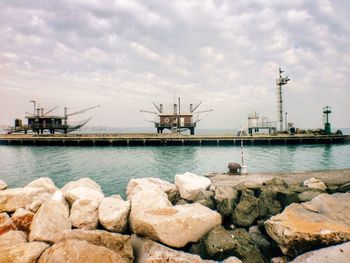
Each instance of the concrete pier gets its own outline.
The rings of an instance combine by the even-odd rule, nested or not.
[[[239,146],[243,140],[244,145],[283,145],[318,144],[350,143],[350,135],[297,135],[291,136],[287,135],[269,136],[243,136],[243,137],[228,135],[192,135],[170,134],[160,134],[148,133],[138,134],[58,134],[52,135],[20,134],[0,135],[0,144],[5,145],[31,145],[64,146],[176,146],[195,145],[199,146],[210,145],[216,146],[221,145],[235,145]]]

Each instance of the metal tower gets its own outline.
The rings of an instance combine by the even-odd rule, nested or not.
[[[279,77],[280,78],[276,79],[276,90],[277,108],[277,129],[281,132],[283,132],[283,109],[282,90],[282,86],[287,84],[290,80],[288,77],[288,76],[283,77],[282,74],[284,71],[281,70],[281,68],[279,68]]]
[[[331,134],[331,124],[329,122],[329,115],[332,111],[330,106],[326,106],[324,107],[323,108],[324,125],[325,133],[327,135]]]

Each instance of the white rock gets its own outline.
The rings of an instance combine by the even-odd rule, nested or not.
[[[70,219],[72,226],[77,228],[84,229],[96,229],[96,228],[98,224],[98,208],[99,204],[97,201],[89,199],[80,199],[76,201],[72,204],[71,210]]]
[[[308,179],[303,182],[303,186],[306,187],[314,189],[318,189],[324,191],[328,188],[327,187],[323,182],[319,180],[314,178],[309,178],[311,179]]]
[[[177,192],[177,189],[175,185],[166,181],[162,180],[158,178],[140,178],[138,179],[131,179],[128,184],[127,187],[126,194],[127,192],[128,199],[131,199],[134,194],[141,190],[153,188],[158,188],[162,191],[168,194],[175,193]]]
[[[328,245],[340,243],[350,240],[350,192],[343,194],[321,194],[309,201],[301,204],[293,204],[285,208],[282,213],[272,217],[265,223],[265,228],[270,237],[276,241],[285,255],[295,256],[307,250],[324,245]]]
[[[75,188],[83,187],[91,189],[102,193],[102,190],[100,186],[94,181],[89,178],[81,178],[81,179],[67,183],[61,190],[64,193]]]
[[[48,263],[52,262],[59,263],[67,263],[65,262],[74,263],[95,263],[99,262],[108,263],[127,263],[120,255],[113,251],[104,247],[94,245],[86,241],[76,240],[68,240],[66,241],[60,242],[47,249],[41,256],[37,262],[40,263]]]
[[[128,262],[133,262],[134,257],[133,256],[133,252],[131,244],[131,240],[130,236],[126,235],[122,235],[117,233],[111,233],[106,231],[100,230],[88,230],[74,229],[72,230],[67,230],[62,233],[58,239],[56,243],[73,239],[76,240],[81,240],[86,241],[94,245],[98,246],[102,246],[107,248],[115,252]]]
[[[55,185],[53,181],[49,178],[40,178],[38,179],[37,179],[28,184],[26,187],[39,188],[43,188],[49,193],[53,193],[59,189],[55,186]]]
[[[65,230],[71,229],[71,224],[69,218],[69,212],[66,206],[60,202],[55,200],[49,200],[43,203],[35,215],[30,228],[29,241],[37,241],[54,242],[59,234]]]
[[[193,201],[201,191],[206,190],[211,184],[211,180],[203,176],[199,176],[192,173],[187,172],[183,174],[179,174],[175,176],[175,184],[179,190],[181,197],[187,200]]]
[[[104,197],[104,194],[100,192],[89,188],[83,187],[78,187],[64,192],[64,195],[69,204],[71,204],[71,205],[76,201],[80,199],[87,199],[94,200],[98,203],[100,203]]]
[[[314,262],[331,263],[348,263],[350,260],[350,242],[347,242],[342,244],[328,247],[317,250],[311,251],[301,255],[292,260],[291,263],[305,263],[310,262],[310,263]]]
[[[158,189],[149,189],[140,191],[134,195],[131,201],[131,212],[129,218],[131,228],[134,233],[156,240],[173,247],[183,247],[190,242],[196,242],[217,225],[221,223],[221,216],[216,212],[198,203],[185,205],[173,206],[167,199],[167,195]]]
[[[42,188],[36,188],[26,187],[24,188],[18,188],[8,189],[0,191],[0,212],[13,212],[19,208],[23,208],[28,204],[29,204],[33,201],[34,197],[42,193],[46,192],[46,190]]]
[[[232,256],[228,258],[223,261],[223,263],[242,263],[242,261],[236,257]]]
[[[136,235],[132,235],[131,239],[133,248],[135,252],[135,263],[153,263],[157,262],[186,263],[200,263],[204,262],[199,256],[179,251],[174,250],[167,247],[159,244],[151,240],[144,238],[137,237]]]
[[[0,236],[0,263],[35,263],[44,250],[50,246],[43,242],[27,242],[25,233],[18,231],[10,231],[5,234]]]
[[[101,202],[98,209],[98,214],[99,220],[102,226],[106,229],[113,232],[122,233],[126,230],[128,217],[130,210],[130,201],[125,201],[118,195],[112,195],[114,196],[104,198]]]
[[[4,181],[0,180],[0,190],[3,190],[7,188],[7,185]]]
[[[44,192],[39,194],[33,198],[33,201],[25,206],[25,209],[29,210],[35,213],[36,213],[39,208],[40,208],[41,204],[50,199],[51,195],[50,193]]]

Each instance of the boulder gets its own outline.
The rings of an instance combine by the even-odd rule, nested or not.
[[[310,178],[308,179],[303,182],[303,186],[314,189],[318,189],[322,191],[325,191],[327,188],[327,186],[321,181],[317,179],[313,178]]]
[[[72,230],[67,230],[60,234],[57,239],[56,243],[69,240],[75,240],[86,241],[94,245],[101,247],[105,247],[113,251],[119,255],[127,262],[133,262],[134,257],[133,256],[133,252],[131,244],[131,240],[130,236],[113,233],[101,230],[87,230],[76,229]]]
[[[285,207],[293,203],[298,203],[299,201],[298,194],[290,190],[286,189],[287,190],[282,190],[277,192],[277,198],[280,203],[283,206],[281,207]]]
[[[81,178],[81,179],[67,183],[61,190],[64,196],[70,205],[72,205],[76,200],[81,199],[89,199],[94,200],[100,203],[101,201],[104,197],[104,195],[101,188],[97,183],[92,180],[88,178]]]
[[[258,226],[252,226],[250,227],[248,232],[251,238],[255,244],[260,250],[263,254],[265,258],[271,258],[270,247],[270,243],[266,237],[262,234]]]
[[[35,213],[36,213],[39,208],[40,208],[41,204],[50,199],[51,195],[50,193],[44,192],[45,193],[41,193],[34,197],[31,203],[27,204],[25,207],[25,209],[29,210]]]
[[[102,193],[102,190],[100,186],[94,181],[89,178],[81,178],[81,179],[67,183],[61,190],[64,194],[68,191],[77,188],[82,187],[97,191]]]
[[[129,200],[130,199],[132,198],[134,194],[141,190],[153,188],[158,188],[162,191],[171,196],[175,195],[178,191],[175,185],[166,181],[162,180],[158,178],[140,178],[136,179],[131,179],[128,184],[127,187],[126,192]]]
[[[259,250],[250,237],[248,233],[245,229],[226,230],[222,226],[218,226],[210,231],[203,239],[204,244],[207,252],[210,257],[216,260],[222,260],[228,257],[232,256],[236,256],[242,259],[243,262],[264,262],[264,259],[261,254]]]
[[[24,188],[18,188],[8,189],[0,191],[0,212],[13,212],[19,208],[24,208],[25,206],[33,201],[34,197],[46,191],[46,190],[42,188],[38,188],[26,187]]]
[[[11,230],[17,230],[17,229],[13,222],[7,213],[3,212],[4,213],[0,213],[0,236],[7,232]]]
[[[210,191],[201,191],[193,201],[193,202],[201,204],[213,210],[215,210],[216,206],[214,200],[214,193]]]
[[[46,250],[41,256],[37,262],[40,263],[54,262],[57,263],[82,263],[80,262],[89,263],[97,263],[95,262],[112,263],[117,262],[124,263],[128,262],[123,259],[120,255],[113,251],[109,249],[102,246],[97,246],[90,243],[86,241],[76,240],[68,240],[55,244]]]
[[[236,257],[232,256],[228,258],[223,261],[223,263],[242,263],[242,261]]]
[[[217,210],[221,215],[225,216],[229,216],[233,211],[237,204],[236,202],[238,197],[238,191],[232,187],[224,186],[218,186],[217,188],[216,186],[214,198],[216,202],[217,206]]]
[[[267,180],[263,182],[263,185],[272,186],[277,186],[288,187],[288,184],[283,179],[276,177],[275,176],[274,178]]]
[[[207,189],[211,184],[211,180],[203,176],[199,176],[192,173],[187,172],[183,174],[177,174],[175,177],[175,184],[179,190],[181,197],[187,200],[191,201],[195,199],[200,192]]]
[[[196,242],[210,230],[221,223],[221,216],[216,212],[197,203],[184,205],[174,206],[169,202],[165,193],[158,189],[148,189],[137,192],[131,200],[131,212],[129,217],[130,227],[134,233],[156,240],[173,247],[183,247],[190,242]]]
[[[267,188],[262,190],[258,199],[259,218],[269,217],[269,216],[278,214],[281,210],[281,206],[279,202],[273,198],[275,195],[271,189]]]
[[[171,249],[165,246],[159,244],[151,240],[144,238],[137,237],[136,235],[132,235],[132,245],[135,252],[135,263],[153,263],[157,262],[186,263],[199,263],[204,262],[199,256]]]
[[[49,245],[43,242],[27,242],[25,233],[20,231],[10,231],[0,237],[0,263],[35,263],[40,256],[43,252],[43,251],[49,247]]]
[[[39,188],[44,188],[46,191],[47,192],[52,194],[53,193],[57,191],[58,189],[55,185],[53,181],[49,178],[40,178],[38,179],[37,179],[28,184],[26,187]]]
[[[308,252],[297,257],[293,260],[292,259],[291,263],[317,262],[328,263],[348,263],[350,258],[350,242],[346,242],[346,243],[341,244],[324,248]]]
[[[69,218],[69,210],[61,202],[56,200],[51,199],[43,203],[35,215],[31,224],[30,228],[29,241],[37,241],[54,242],[58,235],[65,230],[71,229],[71,224]]]
[[[251,225],[257,218],[259,215],[258,199],[250,194],[243,192],[241,195],[239,203],[234,210],[232,214],[232,220],[234,224],[238,226],[247,227]]]
[[[346,192],[350,192],[350,182],[345,184],[341,186],[340,186],[338,190],[339,190],[339,192],[345,193]]]
[[[104,198],[101,202],[98,209],[98,217],[101,224],[104,228],[110,231],[120,233],[126,232],[128,216],[130,212],[130,201],[125,201],[118,195],[112,195],[114,196]]]
[[[350,192],[343,194],[323,194],[319,195],[310,201],[300,204],[293,204],[287,207],[281,214],[271,217],[265,224],[265,228],[270,237],[276,241],[285,255],[296,256],[303,252],[322,246],[335,244],[350,240]]]
[[[300,202],[306,202],[311,201],[314,197],[318,196],[318,195],[323,193],[324,192],[317,189],[311,189],[307,191],[305,191],[302,193],[298,194],[298,198]]]
[[[76,201],[72,205],[69,218],[72,225],[74,227],[82,229],[96,229],[96,228],[98,224],[98,210],[99,204],[97,201],[90,199],[80,199]]]
[[[11,218],[13,222],[17,229],[22,231],[26,233],[27,234],[29,234],[30,230],[30,226],[32,222],[34,215],[34,213],[30,211],[23,208],[18,208],[12,216]]]
[[[0,180],[0,190],[3,190],[7,188],[7,185],[4,181]]]

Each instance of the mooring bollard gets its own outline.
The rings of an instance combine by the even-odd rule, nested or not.
[[[228,164],[229,174],[239,174],[239,171],[237,171],[241,169],[241,165],[238,163],[234,163],[232,162]]]

